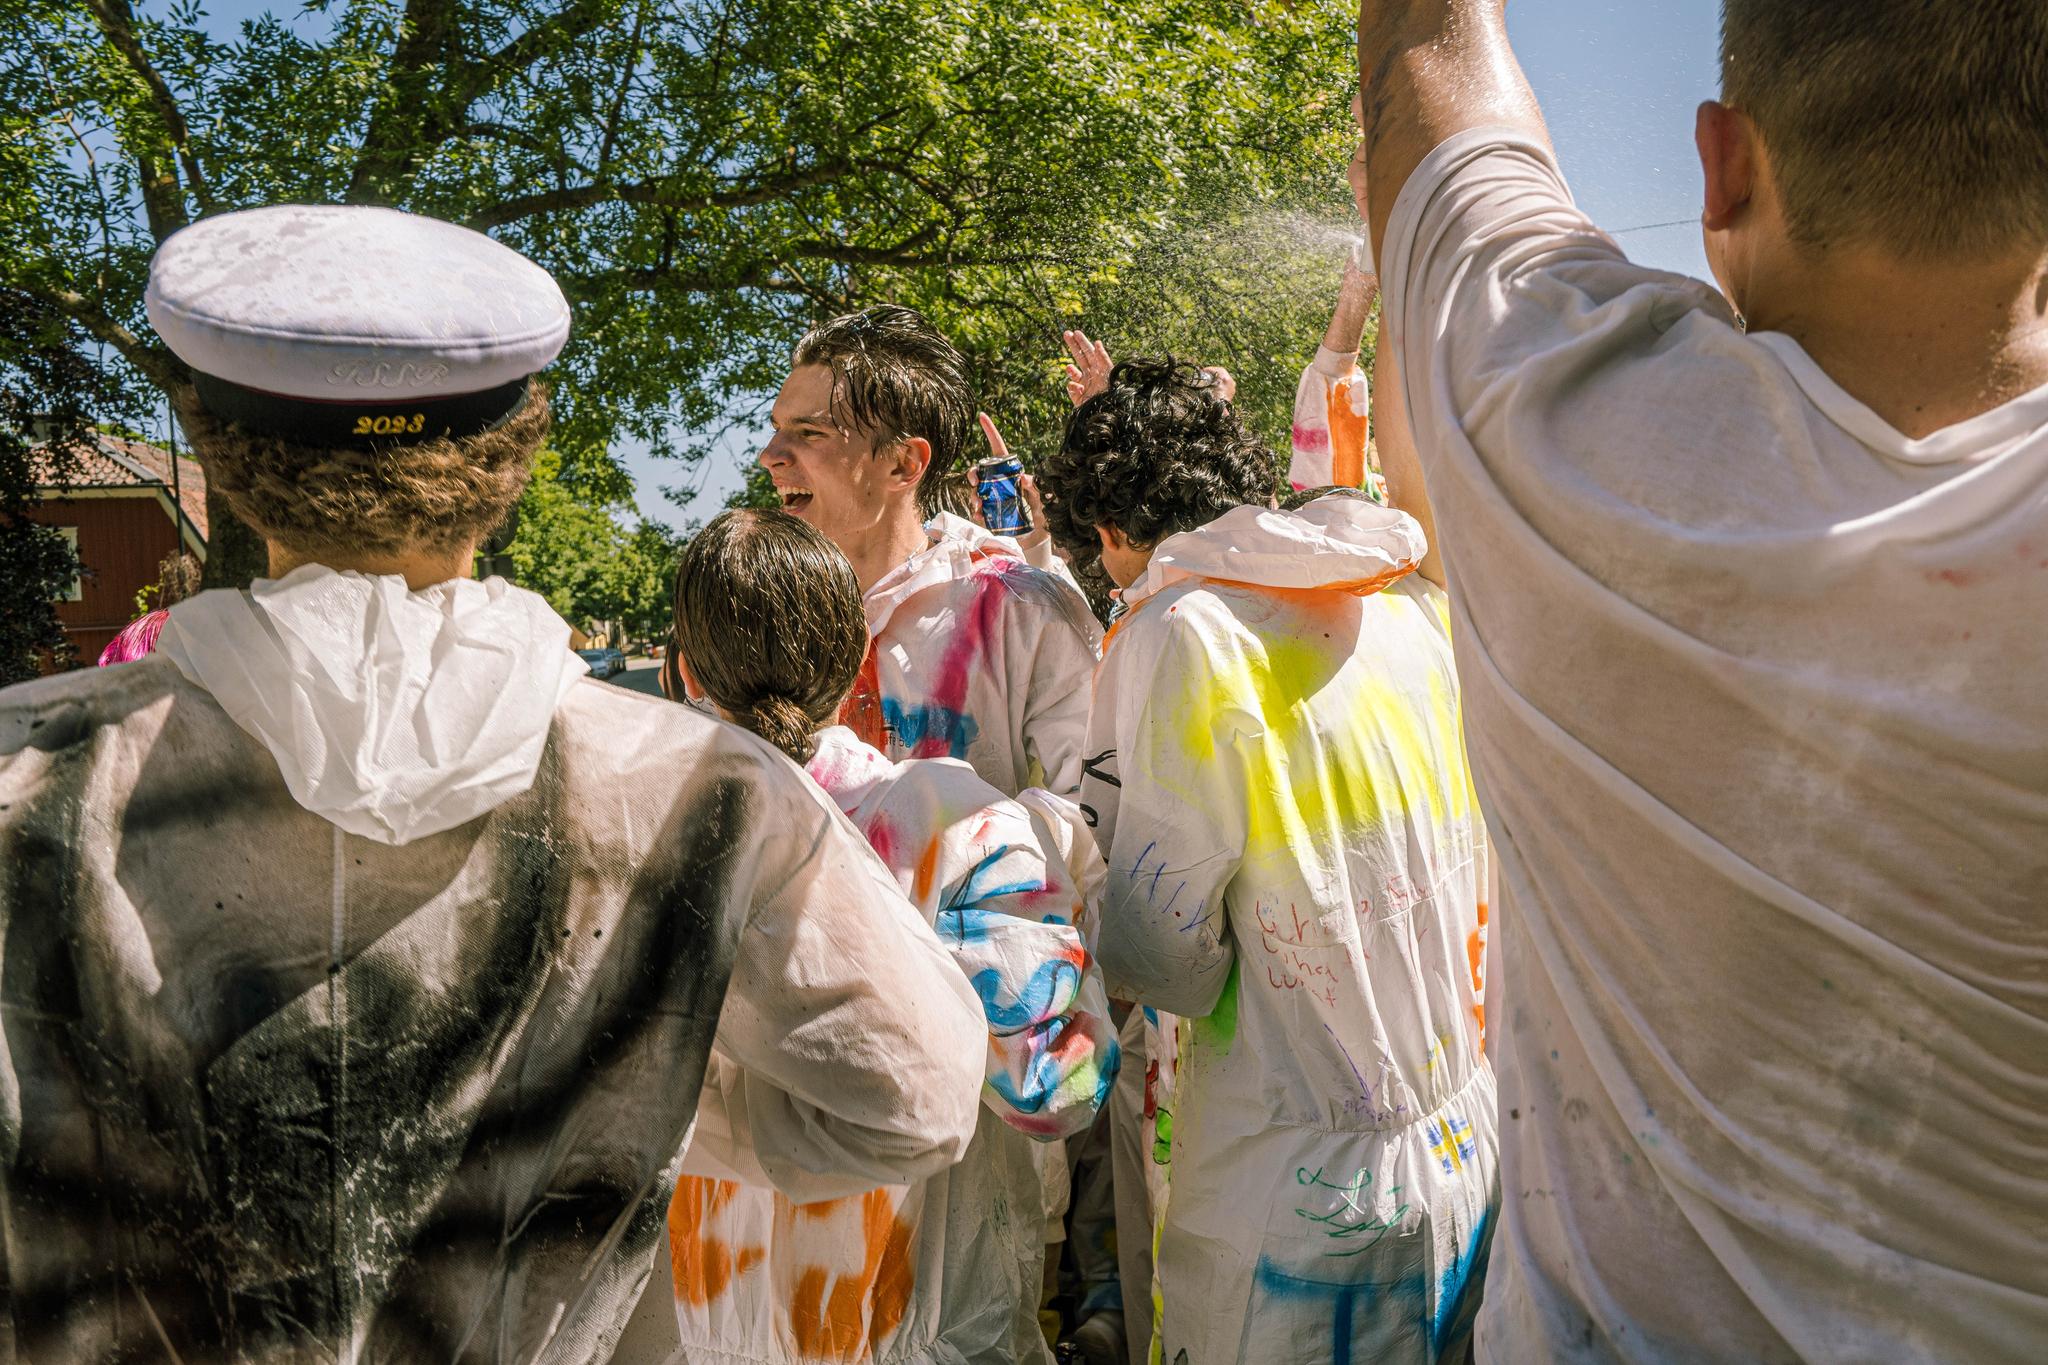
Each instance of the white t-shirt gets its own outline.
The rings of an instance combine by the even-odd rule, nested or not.
[[[1789,337],[1742,334],[1720,295],[1696,281],[1635,266],[1577,211],[1547,154],[1515,132],[1478,129],[1442,144],[1417,168],[1396,205],[1384,249],[1388,314],[1444,540],[1470,751],[1502,869],[1499,1057],[1504,1211],[1479,1331],[1480,1359],[2037,1360],[2048,1335],[2048,455],[2048,388],[1916,442],[1834,385]]]

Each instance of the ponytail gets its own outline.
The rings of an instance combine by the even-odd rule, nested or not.
[[[770,696],[757,699],[747,713],[736,717],[739,723],[801,764],[809,762],[816,749],[813,720],[795,700],[784,696]]]

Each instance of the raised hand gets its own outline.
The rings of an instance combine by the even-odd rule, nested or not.
[[[1101,342],[1092,340],[1083,331],[1076,329],[1063,332],[1062,338],[1072,359],[1066,368],[1066,386],[1071,403],[1077,407],[1107,389],[1112,362],[1106,348]]]
[[[1032,529],[1016,539],[1022,549],[1032,550],[1050,539],[1042,497],[1032,474],[1022,474],[1019,479],[1019,488],[1031,513]],[[977,417],[989,445],[991,461],[1002,461],[1011,457],[1008,447],[992,418],[986,412],[978,412]],[[973,501],[970,517],[986,530],[986,521],[977,496]]]
[[[1228,369],[1219,365],[1203,367],[1203,373],[1209,376],[1213,387],[1217,390],[1219,396],[1226,403],[1233,402],[1237,384],[1235,378]]]

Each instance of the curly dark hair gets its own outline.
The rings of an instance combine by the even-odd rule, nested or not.
[[[1234,407],[1219,397],[1209,377],[1195,365],[1168,357],[1127,359],[1112,368],[1107,388],[1071,413],[1061,447],[1036,473],[1054,540],[1074,555],[1093,555],[1098,550],[1097,526],[1112,526],[1139,548],[1149,548],[1168,536],[1200,526],[1238,506],[1266,502],[1274,492],[1277,466],[1271,451],[1245,428]]]
[[[831,724],[857,680],[869,640],[860,589],[850,564],[829,540],[805,523],[779,510],[737,509],[721,513],[688,542],[676,567],[673,649],[705,694],[729,717],[803,763],[815,753],[815,732]]]
[[[531,380],[526,404],[501,426],[485,432],[381,449],[306,445],[281,436],[247,430],[212,414],[188,385],[174,396],[187,440],[205,465],[209,485],[222,493],[237,516],[259,534],[301,553],[321,557],[400,553],[413,548],[451,550],[484,538],[503,523],[528,483],[534,459],[549,431],[551,415],[546,386]]]
[[[918,311],[898,305],[880,305],[824,322],[801,339],[794,352],[795,365],[825,364],[843,381],[844,411],[837,410],[841,392],[835,385],[834,414],[859,433],[873,432],[877,452],[901,437],[921,437],[929,443],[932,457],[917,490],[920,514],[928,517],[945,508],[943,487],[959,462],[975,417],[965,356]]]

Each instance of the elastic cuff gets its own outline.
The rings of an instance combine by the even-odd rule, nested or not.
[[[1312,367],[1316,371],[1327,376],[1340,379],[1348,376],[1356,364],[1358,351],[1343,352],[1333,351],[1319,344]]]

